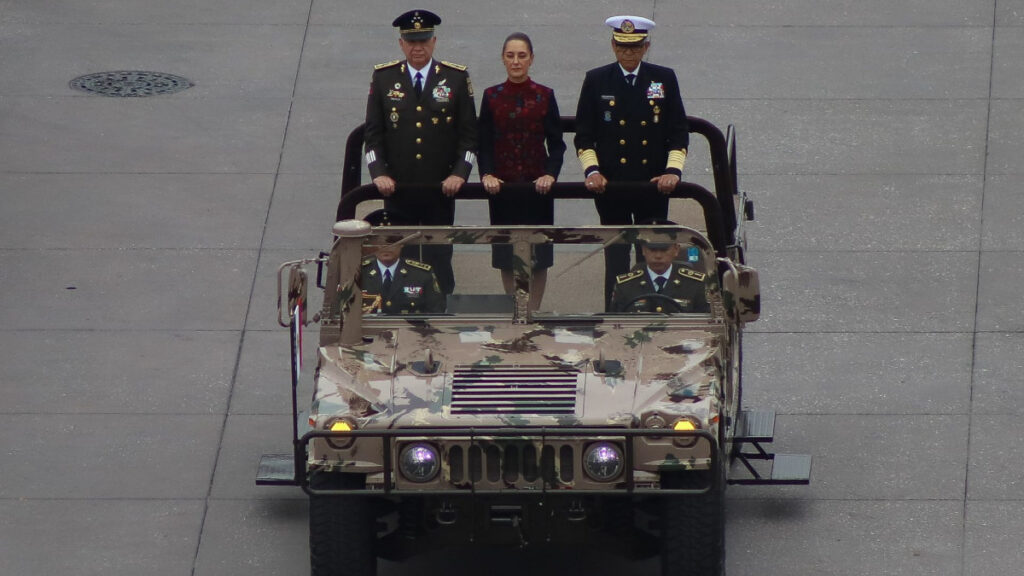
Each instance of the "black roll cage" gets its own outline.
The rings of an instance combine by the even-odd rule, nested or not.
[[[690,133],[702,136],[708,142],[713,174],[715,193],[693,183],[681,181],[670,197],[694,199],[702,206],[709,239],[720,257],[726,256],[727,248],[736,244],[737,218],[735,199],[739,194],[737,183],[735,127],[729,124],[725,134],[709,121],[693,116],[687,116]],[[365,124],[360,124],[347,137],[343,163],[341,195],[336,217],[338,221],[355,217],[356,208],[361,202],[383,198],[374,185],[361,185]],[[583,182],[555,182],[549,195],[556,199],[591,199],[595,195],[584,188]],[[608,185],[606,194],[634,194],[639,191],[657,192],[654,184],[614,183]],[[490,197],[483,189],[482,184],[467,182],[455,196],[456,200],[482,200]],[[397,195],[438,191],[439,184],[399,184],[396,189]],[[571,116],[562,116],[561,123],[564,132],[575,132],[576,120]],[[532,191],[531,184],[505,184],[506,189],[513,191]]]

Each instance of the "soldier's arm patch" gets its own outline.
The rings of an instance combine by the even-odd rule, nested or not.
[[[405,262],[410,266],[424,270],[428,271],[432,271],[432,266],[428,264],[414,260],[410,259],[405,259]]]
[[[636,270],[631,272],[630,272],[616,276],[616,280],[617,284],[627,282],[643,275],[645,271],[641,270]]]
[[[678,274],[684,277],[699,281],[704,281],[706,274],[689,269],[690,268],[678,267]]]
[[[465,71],[467,68],[467,66],[454,63],[446,61],[441,61],[441,64],[454,69],[461,71]]]
[[[374,65],[374,70],[378,70],[394,66],[400,63],[402,60],[395,60],[387,62]]]

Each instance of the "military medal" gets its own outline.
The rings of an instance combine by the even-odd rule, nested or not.
[[[658,106],[654,106],[653,109],[654,114],[653,119],[654,124],[659,122],[660,107]]]
[[[389,120],[394,124],[398,124],[397,123],[399,119],[399,115],[396,111],[392,111],[389,116]]]

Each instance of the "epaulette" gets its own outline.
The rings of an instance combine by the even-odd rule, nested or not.
[[[432,266],[428,264],[414,260],[410,259],[405,259],[406,263],[411,266],[417,268],[427,271],[432,271]]]
[[[395,60],[387,62],[374,65],[374,70],[378,70],[394,66],[400,63],[402,60]]]
[[[371,256],[366,258],[361,262],[361,266],[366,266],[372,264],[374,260],[374,256]]]
[[[684,277],[692,279],[699,281],[704,281],[706,274],[692,270],[688,268],[682,267],[678,267],[678,274]]]
[[[616,280],[618,284],[620,284],[634,279],[644,274],[644,270],[636,270],[631,272],[630,272],[616,276]]]
[[[465,71],[467,68],[467,66],[454,63],[446,61],[441,61],[441,64],[454,69],[461,71]]]

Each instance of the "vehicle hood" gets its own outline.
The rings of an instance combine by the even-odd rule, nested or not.
[[[320,429],[331,417],[346,416],[356,419],[361,427],[636,426],[643,415],[658,411],[662,416],[687,415],[704,422],[717,411],[721,371],[721,335],[715,330],[657,323],[624,325],[608,322],[595,326],[560,328],[538,325],[504,325],[434,326],[425,322],[383,331],[360,346],[321,346],[310,423]],[[439,363],[435,372],[429,374],[427,358]]]

